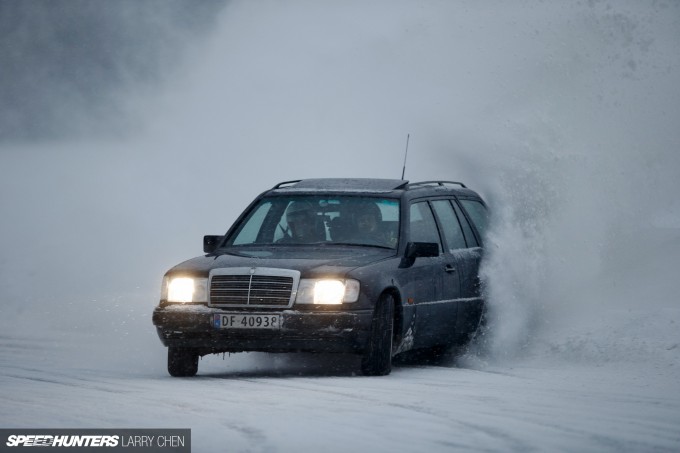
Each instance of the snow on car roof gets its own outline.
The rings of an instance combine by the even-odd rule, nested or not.
[[[316,179],[308,179],[297,181],[291,181],[278,184],[274,189],[281,190],[321,190],[344,191],[388,192],[394,190],[405,187],[408,183],[406,180],[392,179],[357,178],[320,178]]]

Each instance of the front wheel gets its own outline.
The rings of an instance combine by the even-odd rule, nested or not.
[[[390,374],[392,361],[392,351],[394,320],[394,297],[388,294],[384,294],[379,300],[376,306],[372,320],[371,329],[366,351],[362,359],[361,368],[364,375],[371,376],[382,376]]]
[[[168,350],[167,366],[169,374],[174,377],[190,377],[196,375],[198,368],[199,355],[194,350],[190,349],[174,347],[169,347]]]

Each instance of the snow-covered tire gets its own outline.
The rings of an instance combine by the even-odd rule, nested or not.
[[[168,351],[167,368],[170,375],[174,377],[190,377],[196,375],[198,368],[199,355],[194,350],[190,349],[173,347],[169,347]]]
[[[394,297],[388,294],[383,294],[379,300],[374,311],[369,339],[365,353],[362,359],[361,367],[363,375],[372,376],[383,376],[391,373],[394,320]]]

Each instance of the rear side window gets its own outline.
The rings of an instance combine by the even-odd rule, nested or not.
[[[440,244],[440,239],[436,224],[432,213],[427,202],[418,202],[411,205],[410,210],[410,241],[415,242],[424,242]],[[439,247],[441,253],[441,244]]]
[[[466,248],[466,242],[459,222],[451,204],[449,200],[437,200],[432,202],[433,207],[440,221],[446,241],[449,250],[462,249]]]
[[[467,243],[467,247],[471,248],[480,246],[466,218],[458,204],[454,202],[453,205],[457,216],[460,221],[465,237]]]
[[[485,236],[486,231],[488,224],[488,212],[485,207],[480,201],[461,199],[460,202],[465,210],[467,212],[482,238]]]

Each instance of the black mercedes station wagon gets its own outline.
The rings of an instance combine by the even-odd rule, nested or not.
[[[391,371],[393,357],[408,351],[435,351],[465,344],[479,327],[485,310],[478,275],[487,216],[486,205],[479,195],[461,183],[445,181],[409,182],[405,180],[373,179],[308,179],[281,183],[257,197],[223,236],[204,236],[204,255],[172,267],[164,276],[160,301],[152,316],[162,343],[168,347],[168,370],[171,376],[192,376],[197,373],[199,357],[207,354],[250,351],[279,352],[336,352],[361,354],[361,371],[366,375],[388,375]]]

